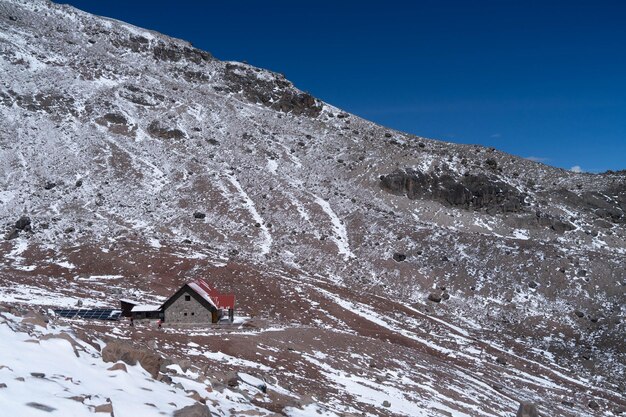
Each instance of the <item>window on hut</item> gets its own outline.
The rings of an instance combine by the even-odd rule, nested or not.
[[[185,301],[190,301],[191,298],[190,295],[185,295]]]

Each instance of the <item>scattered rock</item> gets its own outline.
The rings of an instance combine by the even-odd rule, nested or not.
[[[206,405],[201,404],[197,402],[196,404],[189,406],[183,408],[174,412],[173,417],[212,417],[211,413]]]
[[[175,363],[171,358],[164,358],[161,363],[159,371],[162,373],[168,373],[166,372],[174,373],[176,373],[167,367]]]
[[[441,302],[442,298],[440,294],[434,293],[430,293],[428,296],[428,300],[432,302],[439,303]]]
[[[406,255],[401,253],[394,253],[393,255],[393,259],[397,262],[401,262],[406,260]]]
[[[168,139],[182,139],[186,137],[185,133],[179,129],[175,128],[171,128],[161,125],[160,122],[155,120],[148,126],[147,131],[151,136],[155,138]]]
[[[165,383],[171,384],[173,382],[172,378],[168,375],[163,374],[159,374],[156,379]]]
[[[11,240],[16,239],[19,235],[19,230],[14,228],[13,227],[5,236],[5,240]]]
[[[55,408],[47,405],[35,402],[28,402],[30,403],[26,403],[26,405],[39,410],[49,412],[56,410]]]
[[[499,357],[496,357],[496,362],[501,365],[507,365],[507,362],[505,358],[501,356],[497,356]]]
[[[36,378],[45,378],[45,373],[35,372],[31,372],[30,375]]]
[[[539,417],[539,416],[536,405],[535,404],[530,402],[522,401],[517,412],[516,417]]]
[[[193,216],[197,219],[202,219],[206,218],[206,214],[202,212],[194,212]]]
[[[204,404],[206,403],[206,399],[200,395],[197,391],[193,390],[189,391],[188,393],[191,395],[187,396],[202,404]]]
[[[122,371],[127,372],[127,368],[125,364],[124,363],[120,363],[118,362],[106,370],[113,371],[118,371],[118,370]]]
[[[56,187],[57,184],[53,182],[46,182],[43,189],[50,190]]]
[[[528,287],[534,289],[536,289],[538,287],[538,283],[536,281],[532,281],[528,283]]]
[[[80,395],[78,396],[67,397],[67,398],[77,402],[84,403],[84,402],[88,397]]]
[[[237,374],[232,373],[228,375],[226,381],[228,386],[231,387],[237,387],[239,384],[239,378],[237,375]]]
[[[389,401],[385,400],[384,402],[383,400],[382,406],[387,408],[391,407],[391,403]]]
[[[582,318],[584,317],[584,313],[583,312],[579,310],[575,310],[574,313],[577,317]]]
[[[15,224],[15,228],[21,230],[25,230],[28,226],[28,230],[30,230],[31,221],[30,217],[26,216],[22,216],[17,220]]]
[[[184,373],[188,371],[191,367],[193,362],[187,359],[181,359],[183,360],[179,360],[175,363],[179,366],[183,372]]]
[[[239,380],[247,384],[256,388],[263,393],[267,393],[267,386],[266,382],[262,379],[258,377],[249,374],[243,373],[238,373]]]
[[[7,388],[7,387],[6,383],[0,383],[0,389],[3,388]]]
[[[113,407],[111,403],[105,403],[95,407],[94,412],[97,413],[107,413],[111,415],[113,415]]]
[[[588,404],[588,407],[593,410],[596,411],[600,409],[600,407],[599,403],[594,400],[590,400]]]
[[[490,158],[485,161],[485,165],[490,169],[493,170],[497,170],[498,166],[496,159]]]

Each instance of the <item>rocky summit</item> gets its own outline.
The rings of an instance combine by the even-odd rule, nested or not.
[[[184,41],[42,0],[0,0],[0,254],[0,302],[13,309],[81,306],[119,306],[119,299],[133,297],[157,304],[188,280],[200,277],[237,296],[237,315],[247,318],[240,326],[131,331],[126,325],[82,320],[63,322],[88,339],[122,338],[175,362],[186,361],[199,380],[217,389],[233,390],[260,415],[307,415],[514,416],[522,402],[534,404],[540,415],[571,416],[596,415],[613,416],[625,410],[626,172],[574,173],[480,146],[462,145],[418,137],[371,123],[299,90],[282,75],[238,62],[224,62]],[[268,383],[266,392],[243,390],[240,372]],[[210,404],[215,415],[229,415],[229,403],[221,397]]]

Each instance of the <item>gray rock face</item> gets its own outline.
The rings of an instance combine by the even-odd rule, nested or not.
[[[405,195],[410,199],[433,199],[442,203],[469,210],[484,210],[490,214],[522,211],[525,197],[512,187],[496,179],[490,178],[484,174],[463,176],[456,178],[448,174],[439,175],[432,173],[426,174],[409,168],[404,170],[399,170],[387,175],[381,176],[381,184],[382,188],[397,195]]]
[[[245,65],[234,63],[226,63],[223,74],[227,91],[235,93],[242,92],[247,99],[254,103],[259,103],[279,111],[296,115],[305,115],[311,117],[315,117],[319,115],[322,109],[321,103],[309,94],[292,89],[290,83],[281,76],[275,75],[269,79],[262,70]]]

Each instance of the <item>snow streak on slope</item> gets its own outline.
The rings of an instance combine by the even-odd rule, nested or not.
[[[318,196],[315,196],[315,201],[329,217],[331,221],[334,234],[331,238],[337,246],[339,254],[344,255],[344,258],[355,258],[355,256],[350,249],[346,228],[343,223],[332,209],[328,202]]]
[[[247,193],[245,192],[240,183],[234,175],[227,175],[226,177],[231,184],[236,188],[239,194],[244,201],[244,206],[250,213],[260,229],[263,236],[263,241],[259,246],[261,255],[266,255],[270,252],[273,240],[265,221],[258,212],[254,203]]]

